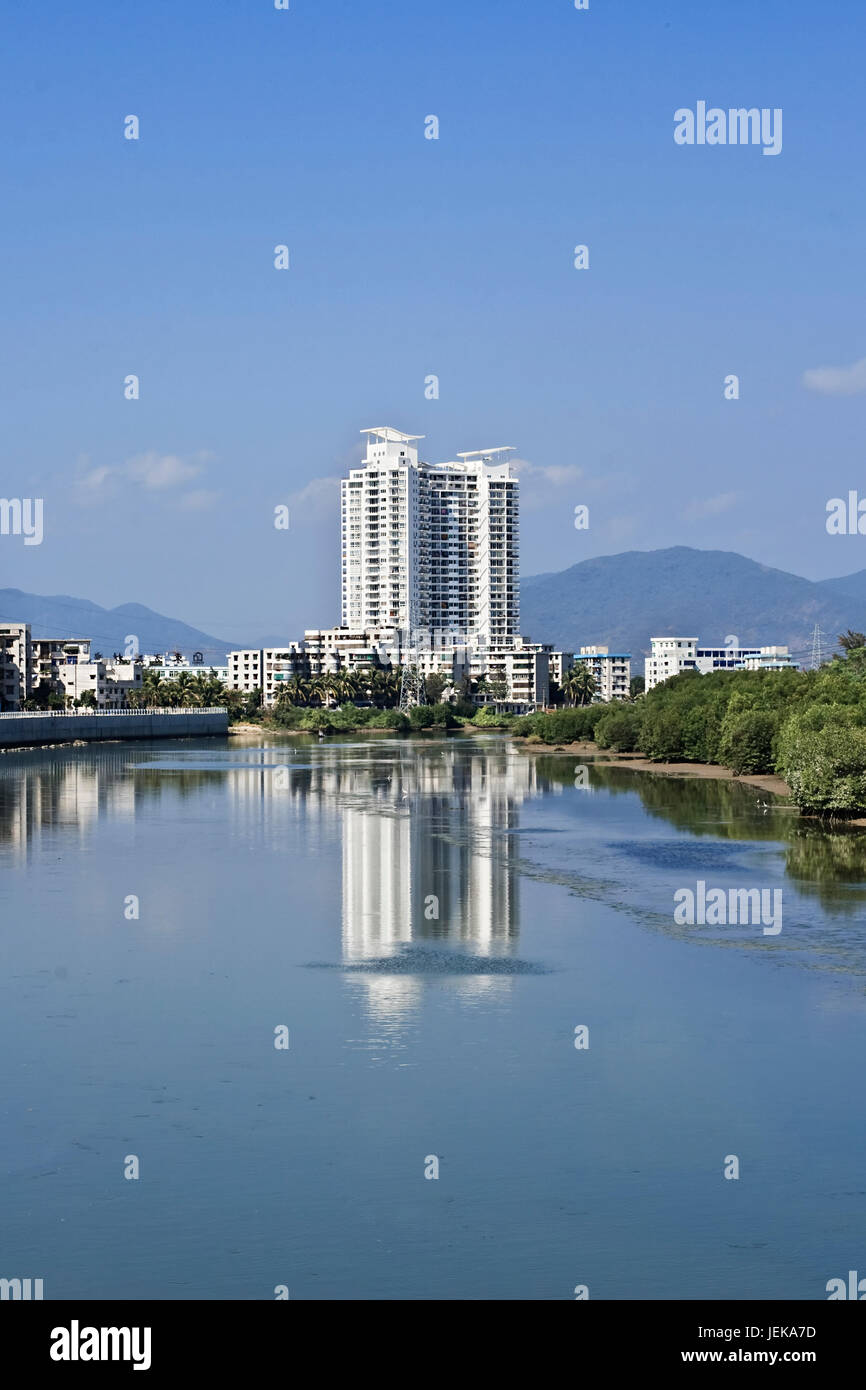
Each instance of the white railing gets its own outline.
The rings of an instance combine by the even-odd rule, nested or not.
[[[99,709],[85,708],[69,710],[46,710],[10,711],[0,712],[0,718],[50,718],[54,717],[77,718],[83,716],[131,716],[140,715],[227,714],[227,707],[207,707],[189,706],[187,707],[159,707],[151,708],[145,707],[130,709]]]

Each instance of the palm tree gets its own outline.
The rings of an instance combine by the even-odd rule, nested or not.
[[[845,633],[840,635],[838,639],[839,646],[847,653],[860,648],[866,647],[866,634],[854,631],[849,628]]]
[[[278,703],[283,703],[294,707],[305,706],[308,702],[308,683],[297,675],[292,675],[288,681],[281,683],[278,699]]]
[[[368,681],[365,673],[356,669],[347,670],[342,673],[345,697],[348,702],[353,702],[367,698],[367,687]]]
[[[577,700],[581,706],[589,704],[596,689],[595,677],[587,663],[583,662],[571,673],[571,688]]]
[[[182,707],[192,704],[195,687],[195,678],[190,672],[182,671],[172,682],[174,696],[172,703]]]
[[[325,707],[330,708],[340,703],[345,689],[344,678],[344,672],[326,672],[321,679]]]
[[[575,706],[577,699],[576,678],[578,667],[573,665],[564,672],[561,683],[561,690],[567,702],[570,706]]]
[[[142,702],[145,707],[152,708],[165,704],[164,683],[156,669],[149,669],[144,672],[142,690]]]

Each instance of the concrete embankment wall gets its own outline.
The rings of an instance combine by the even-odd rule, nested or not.
[[[92,741],[214,736],[228,734],[228,712],[198,712],[192,711],[175,714],[156,713],[130,714],[77,714],[54,716],[11,716],[0,719],[0,749],[5,748],[64,743],[76,741]]]

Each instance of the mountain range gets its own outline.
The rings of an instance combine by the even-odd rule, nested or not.
[[[633,551],[585,560],[562,572],[531,576],[521,580],[521,632],[533,640],[550,642],[568,653],[578,651],[581,645],[604,644],[612,651],[629,652],[636,660],[648,651],[652,636],[677,635],[698,637],[703,646],[723,645],[732,633],[745,645],[785,644],[801,662],[811,657],[815,624],[821,629],[825,656],[835,647],[838,634],[849,627],[866,632],[866,569],[835,579],[813,581],[764,565],[733,552],[701,550],[681,546],[651,551]],[[221,664],[232,647],[273,645],[302,636],[297,634],[229,642],[133,602],[109,610],[89,601],[68,596],[41,596],[4,588],[0,592],[0,621],[28,621],[36,637],[91,637],[94,649],[107,654],[124,649],[128,635],[136,635],[141,652],[202,651],[206,663]]]
[[[0,589],[0,621],[16,621],[30,623],[33,637],[92,638],[92,650],[108,655],[125,651],[127,636],[135,635],[141,653],[163,653],[178,650],[188,657],[196,650],[202,653],[207,664],[223,665],[227,651],[241,644],[225,641],[205,633],[181,621],[167,617],[139,604],[129,603],[108,610],[87,600],[66,596],[40,596],[13,589]]]
[[[521,581],[521,632],[535,641],[550,641],[567,652],[577,652],[581,645],[604,644],[612,651],[627,652],[636,658],[648,653],[652,636],[679,635],[698,638],[702,646],[724,645],[726,637],[735,634],[743,645],[785,645],[802,661],[811,657],[815,624],[821,629],[824,654],[829,656],[839,634],[849,627],[866,632],[866,569],[837,579],[813,581],[764,565],[733,552],[701,550],[680,546],[652,551],[634,551],[582,561],[562,572],[532,576]]]

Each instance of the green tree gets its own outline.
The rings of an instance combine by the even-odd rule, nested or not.
[[[753,708],[742,710],[730,709],[722,721],[719,744],[719,760],[737,775],[745,773],[770,773],[774,771],[773,745],[777,729],[777,719],[772,711]]]
[[[642,717],[640,710],[631,705],[617,705],[606,706],[595,727],[594,733],[595,741],[600,748],[608,748],[620,752],[632,752],[638,747],[641,729]]]
[[[434,673],[427,676],[425,680],[426,693],[431,705],[435,705],[439,703],[443,692],[449,683],[443,675]]]

